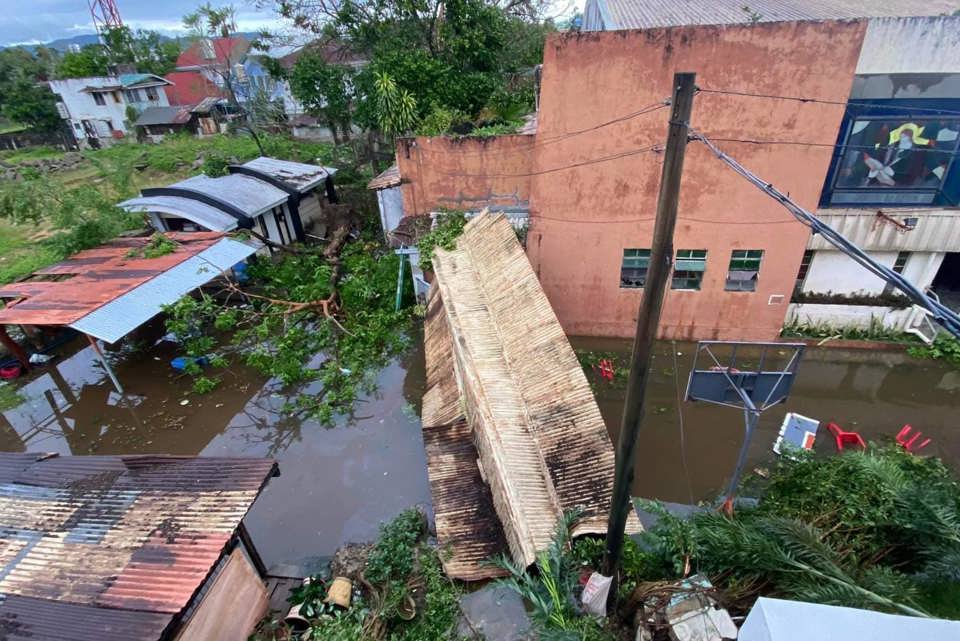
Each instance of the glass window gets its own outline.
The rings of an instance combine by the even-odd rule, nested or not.
[[[889,203],[894,204],[932,204],[942,188],[960,140],[960,119],[953,117],[915,117],[907,115],[892,117],[858,117],[852,121],[839,158],[836,163],[831,204]]]
[[[93,92],[92,95],[95,103],[99,106],[105,106],[106,102],[103,94],[99,92]]]
[[[799,267],[794,290],[794,294],[797,294],[801,292],[811,264],[814,254],[814,250],[805,250]]]
[[[672,289],[700,290],[706,262],[707,250],[677,250],[672,281]]]
[[[624,249],[621,268],[620,283],[620,288],[641,288],[644,286],[649,264],[651,249]]]
[[[124,91],[125,96],[128,102],[136,103],[141,101],[140,94],[138,89],[129,89]]]
[[[902,274],[912,252],[902,251],[897,254],[892,270],[893,271],[898,274]],[[898,291],[891,283],[886,283],[883,294],[889,294],[898,293]]]
[[[158,93],[156,87],[147,87],[146,90],[147,99],[150,101],[157,101],[159,98]]]
[[[755,291],[764,250],[732,250],[725,290],[730,291]]]

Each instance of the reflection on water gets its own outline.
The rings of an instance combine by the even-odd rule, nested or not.
[[[808,348],[805,352],[791,396],[784,405],[775,406],[763,414],[749,452],[747,470],[773,463],[775,456],[771,450],[785,413],[793,411],[822,421],[816,444],[817,450],[828,452],[836,449],[826,430],[826,422],[835,422],[846,429],[858,431],[868,440],[891,440],[905,423],[912,425],[934,440],[922,453],[939,456],[956,468],[960,466],[960,433],[957,410],[960,405],[960,372],[939,362],[913,360],[901,352]],[[658,345],[646,398],[647,411],[642,424],[633,491],[635,495],[685,503],[714,498],[722,489],[731,474],[743,436],[743,415],[739,410],[701,403],[682,402],[678,413],[677,388],[682,399],[693,358],[694,344],[662,342]],[[624,402],[624,390],[598,385],[598,401],[612,437],[616,443]],[[577,348],[622,352],[625,357],[631,344],[627,340],[572,339]],[[678,376],[674,376],[674,353],[676,357]],[[684,473],[684,453],[689,474]]]
[[[20,391],[27,399],[21,406],[0,414],[0,449],[7,451],[45,451],[66,454],[161,454],[277,457],[282,475],[271,481],[246,521],[267,564],[296,561],[332,553],[342,542],[374,538],[379,524],[412,504],[430,503],[419,417],[424,380],[422,345],[418,339],[410,351],[380,372],[377,393],[360,401],[353,415],[331,429],[280,412],[288,398],[276,384],[241,366],[223,373],[223,385],[206,397],[190,394],[191,381],[168,366],[176,347],[163,340],[140,352],[114,352],[110,356],[127,391],[126,399],[115,392],[88,346],[77,340],[55,364],[38,370]],[[960,399],[960,372],[939,363],[913,360],[900,353],[809,348],[801,364],[791,400],[764,413],[750,451],[748,469],[772,462],[771,447],[785,411],[793,411],[859,431],[867,438],[891,438],[907,422],[934,439],[927,451],[955,464],[960,460],[960,432],[954,428]],[[699,403],[681,403],[684,441],[681,448],[681,414],[678,410],[677,388],[682,395],[692,360],[692,345],[661,343],[656,354],[636,467],[635,495],[682,502],[713,498],[731,473],[743,432],[742,415],[736,410]],[[623,391],[600,384],[597,394],[600,407],[615,442],[623,406]],[[576,340],[576,347],[627,351],[628,341]],[[833,446],[822,428],[816,447],[829,451]],[[684,473],[683,454],[690,474]]]
[[[267,564],[299,561],[311,556],[330,555],[342,542],[374,538],[380,523],[413,504],[430,503],[419,417],[424,374],[421,342],[379,374],[377,394],[361,398],[354,413],[329,430],[311,420],[287,416],[281,410],[288,399],[277,383],[241,366],[222,373],[223,383],[212,393],[201,397],[190,392],[191,380],[170,368],[169,361],[177,354],[175,344],[162,340],[143,352],[110,354],[111,362],[126,391],[124,398],[115,391],[88,345],[76,340],[65,352],[69,355],[37,371],[19,392],[27,399],[19,407],[0,414],[0,449],[7,451],[41,451],[65,454],[161,454],[276,457],[282,474],[271,481],[245,520]]]

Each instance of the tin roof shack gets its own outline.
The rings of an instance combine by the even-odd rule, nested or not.
[[[87,335],[96,352],[100,352],[94,338],[113,343],[161,312],[164,305],[173,303],[186,294],[225,273],[257,251],[259,244],[242,242],[224,237],[219,233],[204,232],[195,234],[169,233],[164,236],[175,245],[171,252],[148,258],[145,251],[152,238],[120,238],[93,249],[81,251],[65,261],[39,270],[24,280],[0,287],[0,299],[7,303],[0,310],[0,340],[28,368],[28,358],[21,347],[11,340],[6,331],[7,325],[69,327]],[[107,361],[100,358],[118,391],[123,391]]]
[[[213,178],[203,175],[195,176],[166,187],[142,189],[140,197],[121,202],[118,206],[127,210],[147,213],[153,227],[159,231],[193,232],[203,230],[226,232],[238,229],[251,229],[271,243],[282,245],[305,240],[307,233],[321,231],[323,202],[336,203],[337,198],[332,179],[335,169],[314,165],[261,157],[242,164],[228,167],[229,175]]]
[[[149,140],[156,143],[162,142],[165,135],[184,132],[195,133],[198,129],[198,119],[191,106],[167,106],[163,107],[151,107],[142,112],[134,124],[138,140]]]
[[[0,458],[0,521],[3,567],[0,577],[0,618],[4,639],[11,641],[80,641],[229,640],[245,638],[265,611],[267,600],[263,567],[241,521],[269,479],[278,474],[276,462],[262,459],[143,456],[84,456],[68,457],[31,453],[1,453]]]
[[[581,367],[506,216],[482,213],[469,221],[454,251],[437,250],[433,262],[437,280],[430,294],[425,332],[427,383],[423,404],[423,428],[439,542],[453,551],[443,564],[448,575],[470,580],[488,577],[497,572],[484,562],[506,545],[515,561],[526,567],[550,544],[557,523],[564,513],[577,509],[582,511],[572,530],[574,536],[605,533],[614,479],[614,451],[602,417]],[[631,514],[627,532],[640,531],[639,520]]]

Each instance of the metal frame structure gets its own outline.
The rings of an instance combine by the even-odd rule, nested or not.
[[[88,4],[95,29],[102,39],[104,32],[110,29],[122,27],[123,24],[118,7],[115,0],[90,0]]]
[[[773,406],[786,401],[795,378],[806,345],[801,343],[715,341],[699,341],[697,346],[684,400],[706,402],[742,410],[744,414],[744,425],[745,435],[724,501],[724,510],[732,511],[733,501],[751,441],[761,413]],[[757,365],[744,370],[737,368],[737,352],[741,348],[760,349]],[[791,350],[786,365],[779,369],[764,370],[770,348],[778,351]],[[718,346],[730,347],[729,364],[723,365],[714,350]],[[709,358],[707,369],[697,368],[702,353]],[[717,385],[718,378],[722,385]]]

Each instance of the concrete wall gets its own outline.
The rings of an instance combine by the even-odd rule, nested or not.
[[[528,254],[564,329],[570,334],[632,336],[642,290],[618,287],[623,248],[650,248],[662,155],[641,153],[601,162],[591,161],[630,153],[664,141],[669,111],[663,109],[578,135],[571,133],[626,116],[670,96],[674,71],[696,71],[700,87],[770,94],[811,96],[830,101],[845,101],[849,94],[865,25],[855,21],[839,23],[767,23],[747,26],[695,27],[555,35],[546,44],[538,131],[531,180],[531,222],[527,240]],[[669,291],[664,310],[660,335],[671,338],[772,339],[779,333],[809,233],[780,206],[720,163],[700,144],[692,143],[687,152],[675,245],[676,249],[707,249],[707,266],[701,291]],[[692,125],[716,138],[793,139],[834,144],[843,111],[832,105],[780,101],[703,93],[696,97]],[[829,147],[775,146],[723,143],[722,147],[808,208],[815,208],[832,153]],[[725,292],[724,287],[731,249],[763,249],[764,255],[756,292]]]
[[[403,183],[402,190],[404,215],[417,215],[428,214],[441,208],[476,210],[486,206],[519,209],[527,207],[530,199],[530,168],[534,143],[534,135],[510,135],[486,138],[417,137],[398,140],[396,157]]]
[[[105,93],[105,106],[97,105],[92,93],[81,91],[89,86],[108,86],[119,85],[119,79],[108,77],[95,77],[93,78],[78,78],[50,81],[51,90],[58,95],[58,100],[65,105],[72,125],[77,125],[83,120],[104,121],[109,120],[112,124],[113,128],[126,133],[124,122],[126,118],[126,102],[120,89],[116,90],[120,97],[120,102],[115,102],[112,93]],[[159,93],[163,94],[162,88],[158,88]],[[80,140],[84,137],[81,129]]]
[[[817,250],[811,261],[803,287],[803,292],[820,293],[878,295],[884,291],[886,284],[883,280],[873,275],[846,255],[836,250]],[[904,277],[919,288],[923,289],[930,286],[939,269],[944,257],[944,252],[912,252],[908,258],[902,273]],[[895,251],[869,251],[869,255],[885,266],[892,268],[899,252]]]
[[[925,315],[923,310],[917,307],[897,308],[885,306],[865,306],[822,304],[799,304],[791,303],[788,308],[787,323],[808,326],[826,326],[837,329],[851,328],[868,329],[874,324],[879,324],[888,329],[900,331],[904,331],[913,326]]]

